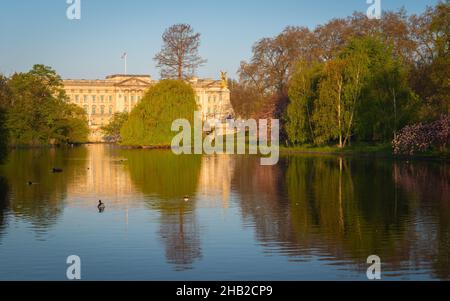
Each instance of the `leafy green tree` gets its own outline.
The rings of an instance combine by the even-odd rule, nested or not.
[[[408,69],[403,62],[395,53],[392,48],[380,39],[375,37],[366,37],[352,40],[335,58],[329,60],[320,67],[310,67],[304,62],[300,62],[290,84],[290,103],[287,115],[287,133],[293,144],[313,142],[318,145],[337,141],[338,146],[342,148],[350,144],[351,140],[383,142],[392,140],[395,136],[398,128],[402,127],[409,121],[414,120],[417,109],[417,99],[408,85]]]
[[[41,144],[55,144],[71,142],[84,142],[87,138],[89,132],[87,118],[83,110],[75,106],[67,103],[67,98],[64,91],[61,79],[52,68],[41,65],[35,65],[31,71],[27,73],[16,73],[9,79],[8,84],[11,94],[12,100],[7,108],[7,118],[6,122],[12,144],[34,145]]]
[[[11,100],[11,94],[9,88],[7,84],[7,78],[0,74],[0,163],[4,158],[6,154],[7,147],[8,141],[8,133],[6,127],[6,111],[7,105]]]
[[[170,146],[174,134],[171,130],[171,126],[174,120],[179,119],[187,119],[193,126],[194,117],[194,113],[197,109],[194,91],[190,85],[182,81],[176,80],[164,80],[149,89],[147,93],[139,104],[131,112],[128,120],[121,129],[122,142],[124,145],[145,146]]]
[[[6,154],[7,146],[7,139],[8,135],[5,124],[5,119],[6,114],[4,109],[2,108],[0,108],[0,163],[1,163]]]
[[[314,140],[316,144],[322,144],[333,141],[337,139],[339,147],[344,147],[350,143],[353,132],[357,111],[357,107],[360,103],[362,90],[368,73],[369,55],[367,51],[358,40],[348,46],[337,58],[326,62],[321,80],[318,87],[319,98],[315,101],[313,116],[312,117],[315,125],[314,130]]]
[[[315,103],[313,117],[312,117],[315,124],[314,131],[314,142],[317,144],[323,144],[338,138],[339,142],[339,147],[344,147],[343,139],[346,126],[349,122],[349,118],[350,112],[344,97],[345,80],[344,76],[345,76],[346,61],[341,59],[336,59],[328,62],[325,65],[322,78],[318,87],[318,92],[319,96]]]
[[[87,142],[87,138],[90,131],[88,125],[88,120],[87,115],[84,109],[74,104],[67,103],[64,107],[63,116],[60,122],[62,124],[58,125],[63,129],[63,142],[74,143],[83,143]]]
[[[368,55],[368,67],[369,71],[365,80],[364,86],[361,92],[361,99],[360,104],[357,108],[357,118],[355,128],[355,133],[360,140],[379,142],[389,142],[396,136],[398,129],[406,125],[406,123],[415,120],[418,109],[418,105],[417,98],[410,88],[408,83],[409,73],[407,66],[400,57],[396,56],[393,47],[376,38],[367,38],[356,41],[365,50]]]
[[[289,92],[290,104],[288,105],[286,119],[286,131],[290,142],[294,144],[301,144],[313,142],[314,137],[313,122],[312,117],[314,102],[317,97],[317,86],[319,82],[323,66],[317,63],[311,66],[307,62],[302,60],[297,65],[290,84]]]
[[[409,25],[412,39],[415,43],[415,55],[416,59],[411,77],[412,86],[415,92],[419,95],[422,102],[421,113],[421,118],[427,121],[435,120],[442,114],[450,114],[450,20],[449,16],[450,12],[450,2],[447,0],[438,3],[435,7],[428,7],[424,13],[419,16],[415,15],[411,17]]]
[[[128,112],[118,112],[120,113],[115,113],[108,124],[102,127],[102,131],[104,132],[106,140],[109,141],[113,142],[117,142],[121,141],[121,137],[120,133],[121,129],[123,126],[127,121],[129,117],[129,116]]]

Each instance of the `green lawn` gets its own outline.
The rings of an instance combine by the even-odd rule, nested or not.
[[[318,146],[306,145],[302,146],[288,147],[280,146],[280,154],[293,154],[297,153],[310,154],[319,154],[364,155],[374,155],[386,157],[394,157],[391,144],[356,144],[351,146],[341,149],[336,146]],[[448,149],[444,151],[432,151],[425,153],[417,154],[413,156],[395,156],[406,158],[410,157],[413,158],[420,158],[441,159],[450,160],[450,153]]]
[[[369,145],[367,144],[356,144],[342,149],[335,146],[316,146],[308,145],[292,147],[280,147],[280,150],[283,154],[284,152],[293,153],[309,153],[344,154],[375,154],[392,155],[392,148],[390,144]]]

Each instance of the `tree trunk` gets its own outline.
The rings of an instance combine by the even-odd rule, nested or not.
[[[392,90],[393,98],[394,114],[394,139],[398,138],[397,137],[397,112],[396,95],[394,87]]]
[[[342,130],[341,113],[341,87],[343,86],[339,85],[339,89],[338,104],[338,117],[339,135],[339,148],[343,148],[342,135]]]

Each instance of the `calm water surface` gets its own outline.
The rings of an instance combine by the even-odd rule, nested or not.
[[[66,276],[66,257],[77,254],[82,259],[82,278],[88,280],[366,280],[367,256],[375,254],[382,258],[382,276],[388,280],[450,280],[450,166],[443,163],[394,161],[384,159],[328,157],[324,156],[283,156],[277,166],[262,167],[258,158],[246,156],[175,156],[169,151],[124,150],[110,146],[92,145],[73,149],[43,150],[18,150],[11,153],[7,162],[0,167],[0,280],[64,280]],[[106,203],[106,210],[100,214],[96,208],[99,198]],[[61,167],[65,172],[58,174],[50,173],[53,167]],[[188,203],[182,199],[185,195],[192,197]]]

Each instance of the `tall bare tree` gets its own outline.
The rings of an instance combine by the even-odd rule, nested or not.
[[[282,33],[275,37],[271,38],[264,38],[258,41],[253,47],[253,55],[250,62],[243,61],[238,72],[240,77],[240,81],[248,85],[252,85],[258,88],[263,94],[286,94],[286,89],[295,65],[299,59],[309,59],[310,47],[312,35],[308,28],[300,27],[287,27]]]
[[[196,69],[206,63],[206,60],[202,59],[199,54],[200,38],[200,33],[195,33],[192,27],[188,24],[176,24],[167,29],[162,36],[163,44],[161,51],[153,58],[157,63],[157,67],[161,69],[160,73],[162,78],[170,78],[185,79],[193,75]]]

